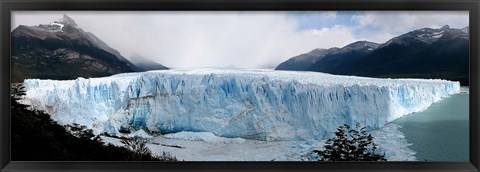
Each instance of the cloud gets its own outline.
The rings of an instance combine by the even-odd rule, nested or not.
[[[86,31],[92,32],[109,45],[119,51],[128,58],[133,58],[137,55],[148,58],[170,67],[179,68],[226,67],[249,68],[274,67],[289,58],[309,51],[316,48],[327,48],[335,46],[343,46],[356,40],[350,30],[341,26],[335,26],[330,28],[298,30],[298,21],[288,16],[287,12],[93,12],[35,12],[33,16],[28,12],[15,12],[14,17],[14,26],[23,23],[31,25],[40,24],[37,22],[49,23],[60,17],[65,13],[74,19],[78,25]]]
[[[430,12],[426,11],[420,12],[411,11],[407,12],[393,11],[361,12],[312,12],[308,11],[296,12],[267,11],[263,12],[243,11],[178,12],[172,11],[128,12],[102,11],[14,11],[12,17],[12,26],[25,25],[34,25],[50,23],[66,14],[73,18],[83,30],[91,32],[129,59],[139,57],[147,58],[172,68],[203,68],[207,67],[220,68],[274,68],[280,63],[294,56],[308,52],[316,48],[342,47],[357,40],[366,40],[381,43],[394,37],[412,30],[427,27],[437,28],[447,24],[455,28],[468,26],[468,12]]]

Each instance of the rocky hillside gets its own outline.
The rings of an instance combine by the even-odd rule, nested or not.
[[[386,78],[434,78],[460,81],[462,85],[469,85],[469,38],[468,27],[460,29],[451,28],[447,25],[438,29],[426,28],[415,30],[391,39],[383,44],[361,41],[350,44],[342,48],[332,48],[325,50],[313,50],[316,51],[324,51],[325,53],[312,54],[312,52],[294,57],[293,57],[277,66],[276,70],[287,70],[314,71],[334,74],[362,76]]]
[[[14,29],[11,34],[12,40],[12,47],[11,51],[12,57],[12,82],[21,82],[27,78],[52,79],[75,79],[79,77],[99,77],[128,72],[143,71],[145,70],[136,66],[125,58],[116,50],[112,48],[98,38],[93,33],[83,31],[75,22],[75,21],[66,15],[62,18],[49,24],[41,24],[37,26],[25,26],[21,25]]]

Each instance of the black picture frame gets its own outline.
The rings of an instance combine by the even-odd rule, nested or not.
[[[0,104],[1,114],[1,128],[0,167],[1,171],[18,171],[22,170],[31,171],[64,171],[68,170],[91,171],[116,171],[120,170],[135,171],[162,171],[185,170],[194,171],[198,170],[221,171],[229,170],[252,171],[267,171],[334,170],[378,170],[413,171],[430,170],[437,171],[441,170],[456,171],[476,171],[480,170],[479,151],[479,97],[479,51],[480,16],[479,18],[480,0],[175,0],[142,0],[138,1],[116,0],[74,0],[70,1],[52,0],[2,0],[0,4],[1,22],[0,32],[1,46],[0,52],[2,56],[0,63],[1,73],[0,80],[1,100]],[[11,12],[16,10],[72,10],[93,11],[100,10],[117,11],[132,10],[137,11],[166,10],[170,11],[177,10],[193,11],[202,10],[223,11],[235,10],[244,11],[251,10],[255,11],[262,10],[272,11],[297,10],[361,10],[365,11],[376,10],[400,10],[404,11],[415,10],[438,11],[462,10],[469,11],[470,35],[470,121],[470,148],[470,162],[22,162],[11,161],[10,156],[10,102],[9,98],[10,82],[10,38]]]

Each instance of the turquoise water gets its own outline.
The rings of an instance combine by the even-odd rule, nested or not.
[[[426,110],[422,112],[414,113],[394,121],[392,122],[403,127],[399,130],[403,132],[408,142],[414,144],[408,147],[417,153],[415,156],[419,161],[469,161],[469,125],[468,121],[469,115],[469,93],[463,93],[452,95],[434,104]]]

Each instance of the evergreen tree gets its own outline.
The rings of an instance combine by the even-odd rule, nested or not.
[[[360,128],[360,124],[357,123],[355,129],[351,129],[349,125],[345,124],[338,127],[334,138],[329,138],[326,142],[323,150],[314,150],[313,152],[318,154],[321,158],[320,161],[386,161],[383,155],[376,154],[377,145],[373,141],[373,136],[367,133],[365,127]]]
[[[163,152],[163,154],[158,156],[151,153],[143,141],[137,151],[124,147],[120,147],[104,143],[99,136],[94,135],[92,130],[80,125],[76,124],[64,126],[58,124],[51,119],[49,115],[41,111],[32,110],[29,106],[21,104],[17,102],[26,93],[20,83],[11,87],[11,159],[14,161],[178,161],[175,157],[168,153]]]

